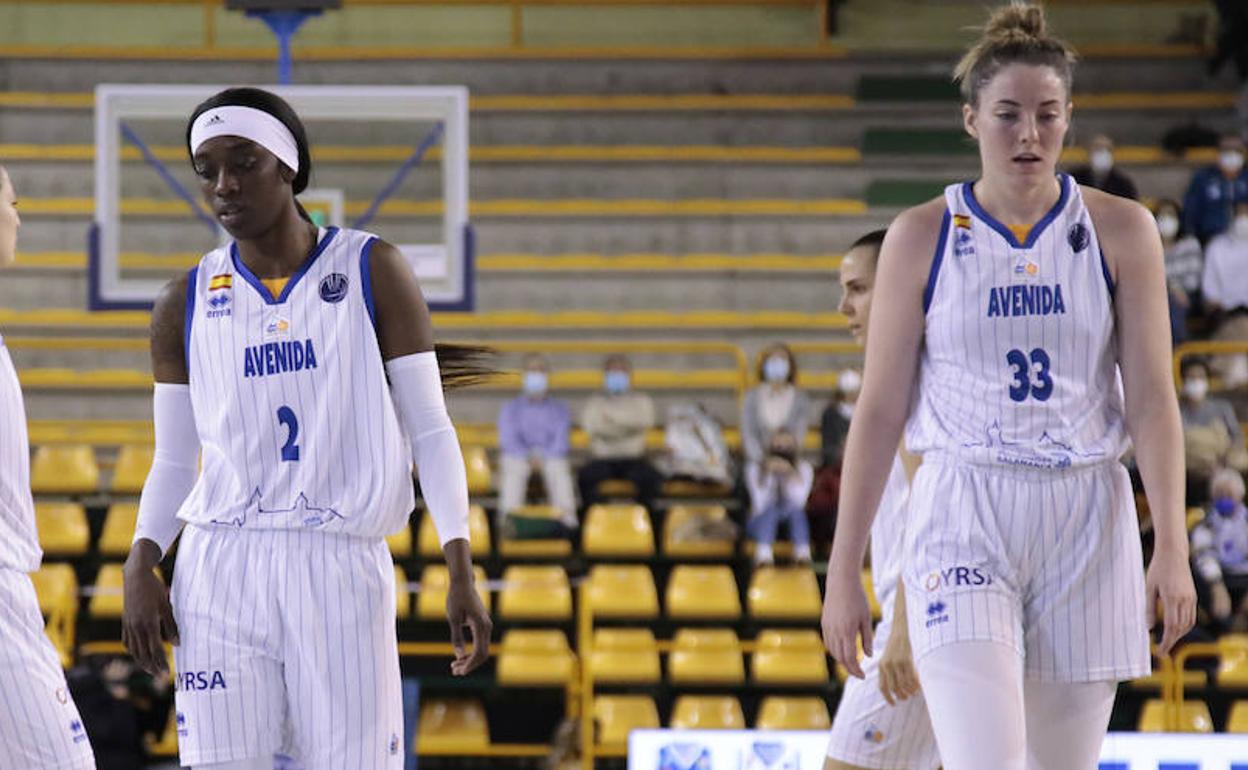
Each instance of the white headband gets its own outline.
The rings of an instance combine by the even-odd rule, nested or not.
[[[208,110],[198,116],[192,127],[190,138],[191,155],[195,154],[206,141],[221,136],[234,136],[247,139],[265,148],[296,173],[300,170],[298,148],[293,134],[281,121],[268,113],[258,109],[241,106],[223,106]]]

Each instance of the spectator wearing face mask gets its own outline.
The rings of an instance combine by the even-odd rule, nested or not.
[[[1245,486],[1243,476],[1235,470],[1221,468],[1210,482],[1211,501],[1204,520],[1193,528],[1191,534],[1191,550],[1200,606],[1208,613],[1214,634],[1248,630],[1248,509],[1244,506]]]
[[[750,495],[751,515],[747,523],[747,531],[755,543],[754,561],[756,565],[771,565],[774,561],[773,547],[780,523],[785,523],[792,543],[794,560],[800,563],[809,563],[811,559],[810,537],[805,510],[805,504],[813,482],[813,470],[810,464],[799,457],[796,437],[783,427],[772,433],[765,454],[758,460],[746,465],[746,484]]]
[[[522,381],[523,393],[503,406],[497,424],[500,450],[499,519],[523,505],[531,474],[540,474],[543,478],[550,505],[559,510],[562,522],[569,527],[576,527],[576,507],[569,459],[570,411],[565,403],[550,396],[548,391],[549,365],[545,357],[533,353],[524,359]]]
[[[824,411],[820,419],[821,451],[822,467],[839,466],[841,460],[850,421],[861,387],[862,377],[858,370],[850,368],[843,371],[838,376],[836,394]]]
[[[578,483],[583,503],[588,506],[599,502],[598,486],[602,481],[618,479],[631,481],[637,487],[639,501],[651,511],[663,478],[645,456],[646,431],[655,425],[655,408],[649,395],[631,390],[631,365],[624,355],[612,355],[606,359],[604,367],[604,392],[591,397],[582,414],[582,426],[589,434],[591,460],[579,470]]]
[[[1203,502],[1209,481],[1219,468],[1229,467],[1241,471],[1248,470],[1248,453],[1240,426],[1231,403],[1223,398],[1209,397],[1209,368],[1203,359],[1193,357],[1184,359],[1181,369],[1182,381],[1180,403],[1180,412],[1183,425],[1187,476],[1187,494],[1189,505]]]
[[[1238,135],[1228,134],[1222,138],[1219,144],[1219,156],[1216,164],[1196,171],[1190,183],[1183,202],[1183,230],[1196,237],[1203,244],[1207,244],[1211,238],[1227,230],[1231,223],[1235,206],[1239,203],[1248,201],[1248,172],[1244,167],[1245,144]]]
[[[1204,257],[1202,247],[1197,239],[1182,232],[1179,203],[1169,199],[1162,199],[1155,204],[1154,213],[1164,249],[1166,277],[1169,295],[1172,337],[1174,345],[1180,344],[1187,339],[1187,321],[1189,317],[1196,317],[1202,314],[1201,284],[1204,268]]]
[[[758,377],[761,383],[747,393],[744,400],[741,427],[742,450],[747,463],[759,462],[765,454],[772,435],[782,428],[789,432],[801,447],[809,425],[811,406],[808,395],[796,387],[797,371],[796,362],[790,349],[782,343],[774,343],[763,350],[759,358]]]
[[[1205,249],[1205,263],[1202,280],[1202,294],[1205,307],[1214,319],[1213,339],[1227,341],[1248,341],[1248,200],[1235,206],[1235,214],[1231,227],[1225,232],[1212,238]],[[1243,355],[1218,356],[1213,366],[1225,381],[1226,388],[1232,389],[1248,383],[1248,358]]]
[[[1088,147],[1088,163],[1072,170],[1071,174],[1078,184],[1089,186],[1111,194],[1135,200],[1138,196],[1136,185],[1127,175],[1116,167],[1114,157],[1114,143],[1107,135],[1101,134],[1094,137]]]

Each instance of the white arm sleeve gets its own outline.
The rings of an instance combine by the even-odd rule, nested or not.
[[[182,528],[182,523],[175,515],[194,486],[198,473],[200,444],[193,413],[189,385],[156,382],[153,399],[155,448],[152,466],[142,490],[133,543],[144,537],[156,543],[164,556]]]
[[[410,441],[423,497],[443,546],[451,540],[461,538],[468,541],[468,520],[469,500],[465,467],[457,435],[446,408],[436,356],[432,350],[392,359],[386,363],[393,398],[400,421]]]

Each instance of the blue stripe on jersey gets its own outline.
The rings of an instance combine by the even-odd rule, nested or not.
[[[188,270],[188,281],[185,308],[184,335],[184,353],[188,374],[190,370],[190,344],[192,325],[194,315],[197,279],[199,269],[198,265]]]
[[[379,238],[373,237],[366,242],[361,251],[360,264],[361,284],[364,300],[370,319],[375,330],[377,325],[375,306],[371,276],[371,251],[374,245],[378,242]]]
[[[967,205],[975,216],[983,221],[1004,237],[1009,245],[1017,249],[1031,249],[1045,230],[1065,207],[1069,197],[1070,178],[1064,174],[1057,174],[1061,191],[1059,199],[1050,211],[1032,227],[1025,242],[1020,244],[1010,229],[995,219],[982,208],[975,196],[972,183],[968,182],[963,184],[963,192]]]
[[[945,250],[945,244],[951,220],[951,214],[947,207],[944,213],[934,255],[923,297],[923,307],[925,314],[928,310],[934,294],[935,287]]]
[[[1116,296],[1116,286],[1110,271],[1102,249],[1098,249],[1102,271],[1111,299]]]
[[[236,271],[257,291],[267,304],[272,305],[283,304],[294,288],[315,262],[317,258],[331,242],[338,231],[338,227],[329,227],[316,247],[294,274],[289,279],[279,297],[273,298],[266,286],[255,276],[240,258],[236,241],[230,244],[230,256]]]

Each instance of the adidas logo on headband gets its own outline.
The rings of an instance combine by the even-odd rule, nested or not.
[[[206,123],[205,125],[208,126],[216,125],[224,123],[224,119],[220,114],[216,114],[211,117]]]

